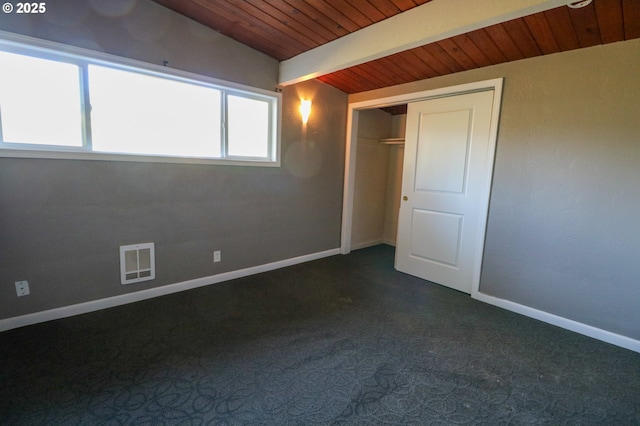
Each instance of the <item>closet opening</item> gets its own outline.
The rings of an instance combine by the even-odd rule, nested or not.
[[[357,126],[357,141],[353,195],[353,209],[350,251],[381,244],[385,244],[395,247],[398,222],[398,215],[400,206],[407,104],[360,110]]]

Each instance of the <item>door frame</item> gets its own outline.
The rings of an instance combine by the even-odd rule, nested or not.
[[[355,181],[356,157],[358,136],[359,112],[362,110],[378,108],[431,99],[488,90],[494,90],[494,99],[492,110],[490,137],[490,146],[488,159],[493,166],[495,156],[500,108],[502,98],[503,78],[492,79],[452,86],[390,96],[352,103],[348,105],[346,137],[342,220],[340,253],[345,254],[350,253],[353,216],[353,208]],[[492,179],[485,181],[487,198],[481,202],[488,207],[484,211],[481,220],[485,225],[485,229],[479,243],[476,262],[477,267],[475,271],[472,286],[472,296],[478,292],[481,266],[485,239],[488,208]]]

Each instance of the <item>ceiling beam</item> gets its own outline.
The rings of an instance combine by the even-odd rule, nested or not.
[[[288,85],[314,78],[389,55],[495,24],[518,18],[568,4],[567,0],[433,0],[424,4],[301,54],[280,63],[280,71],[279,84]]]

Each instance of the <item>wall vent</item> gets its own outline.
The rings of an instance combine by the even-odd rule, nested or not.
[[[155,254],[154,243],[139,244],[120,246],[120,258],[121,284],[128,284],[155,279]]]

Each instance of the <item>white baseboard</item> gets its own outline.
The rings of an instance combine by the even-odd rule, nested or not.
[[[385,239],[387,238],[383,239],[382,243],[393,247],[396,247],[396,240],[394,239]]]
[[[640,352],[640,341],[572,320],[539,310],[507,300],[498,298],[479,292],[474,292],[473,298],[486,303],[514,312],[566,329],[586,336],[637,352]]]
[[[340,248],[328,250],[261,265],[182,282],[171,284],[107,298],[82,303],[10,318],[0,320],[0,332],[16,328],[91,312],[162,296],[252,275],[335,255],[340,254]]]
[[[373,240],[357,243],[352,245],[350,250],[352,250],[352,251],[361,249],[378,245],[383,244],[383,240],[381,239],[375,239],[377,240]]]

